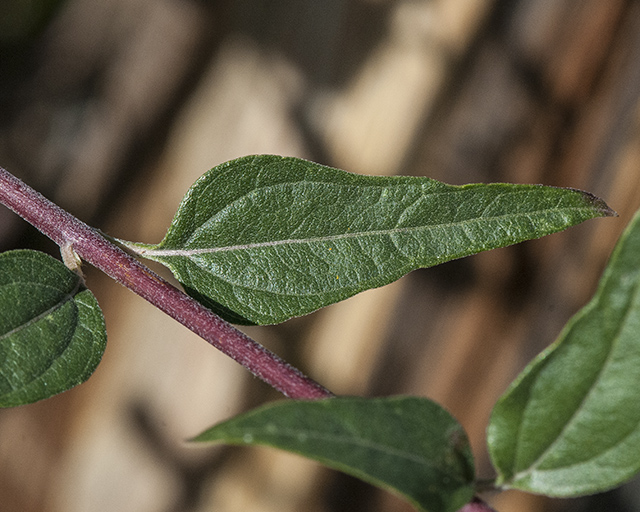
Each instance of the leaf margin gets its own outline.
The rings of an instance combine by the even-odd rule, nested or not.
[[[295,400],[282,400],[268,403],[224,421],[202,432],[188,441],[193,443],[226,444],[245,446],[264,446],[296,454],[338,471],[344,472],[403,498],[419,510],[435,512],[454,512],[471,500],[475,489],[474,462],[467,436],[463,428],[451,414],[439,404],[425,398],[402,395],[388,397],[368,398],[350,396],[329,398],[311,401]],[[364,471],[325,457],[310,455],[298,449],[283,448],[275,443],[258,439],[255,432],[240,432],[225,439],[223,431],[218,438],[211,438],[213,432],[261,415],[296,408],[307,416],[312,408],[329,408],[338,403],[348,406],[352,404],[359,405],[392,405],[397,402],[399,406],[416,404],[430,408],[450,422],[446,435],[446,442],[452,445],[452,451],[446,456],[458,458],[456,464],[466,464],[465,471],[467,483],[466,487],[460,486],[456,493],[452,493],[451,501],[445,510],[428,509],[415,497],[382,480],[373,477]],[[269,433],[273,433],[270,423],[274,419],[270,419],[262,429]],[[434,487],[435,483],[425,482],[425,486]],[[448,480],[452,475],[443,477]],[[329,421],[336,421],[332,416]],[[305,434],[305,439],[312,436]]]

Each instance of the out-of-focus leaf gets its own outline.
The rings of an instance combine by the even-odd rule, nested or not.
[[[590,218],[613,214],[602,200],[581,191],[533,185],[502,184],[451,186],[423,177],[381,177],[357,175],[298,159],[263,155],[237,159],[214,168],[198,180],[187,193],[163,241],[156,245],[126,243],[142,256],[165,264],[192,296],[233,322],[263,324],[277,323],[344,299],[364,290],[388,284],[412,270],[559,231]]]
[[[616,486],[640,472],[640,213],[634,219],[619,240],[593,299],[569,321],[556,342],[543,352],[527,367],[495,406],[488,430],[488,440],[491,456],[499,473],[498,484],[506,488],[514,488],[555,496],[574,496],[594,493]]]
[[[25,404],[53,396],[83,382],[94,372],[106,347],[106,332],[103,316],[95,298],[83,285],[81,277],[67,268],[58,260],[38,251],[19,250],[0,253],[0,408]]]
[[[229,444],[267,445],[299,454],[401,495],[421,510],[432,512],[454,512],[472,499],[474,475],[473,461],[466,434],[456,420],[445,410],[429,400],[415,397],[361,398],[342,397],[315,401],[286,401],[273,403],[214,426],[193,440],[199,442],[217,442]]]

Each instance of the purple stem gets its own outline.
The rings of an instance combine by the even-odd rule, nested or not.
[[[476,496],[472,501],[459,510],[458,512],[497,512],[483,501]]]
[[[131,256],[105,238],[97,231],[62,209],[4,169],[0,166],[0,202],[22,217],[60,246],[70,245],[77,255],[137,294],[200,336],[212,345],[235,360],[258,377],[288,397],[299,399],[317,399],[331,397],[332,393],[222,319],[193,299],[167,282]]]

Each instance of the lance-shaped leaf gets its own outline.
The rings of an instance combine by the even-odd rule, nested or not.
[[[53,396],[83,382],[94,372],[106,347],[106,331],[103,317],[95,297],[84,287],[80,276],[52,257],[38,251],[19,250],[0,253],[0,408],[25,404]]]
[[[640,471],[640,248],[640,214],[637,214],[619,241],[602,278],[594,299],[570,320],[555,343],[542,353],[527,367],[495,406],[488,430],[488,442],[492,459],[499,473],[498,484],[506,488],[514,488],[556,496],[574,496],[594,493],[617,486]]]
[[[401,495],[420,510],[432,512],[454,512],[470,501],[474,490],[474,471],[472,455],[465,432],[456,420],[440,406],[424,398],[413,397],[363,398],[342,397],[315,401],[286,401],[273,403],[214,426],[193,440],[199,442],[217,442],[229,444],[265,445],[297,453]]]
[[[581,191],[540,186],[503,184],[451,186],[423,177],[380,177],[357,175],[298,159],[265,155],[242,158],[220,165],[202,176],[187,193],[163,241],[156,245],[127,244],[142,256],[165,264],[193,297],[234,322],[262,324],[277,323],[344,299],[364,290],[388,284],[414,269],[431,266],[453,259],[553,233],[588,219],[613,213],[602,200]]]

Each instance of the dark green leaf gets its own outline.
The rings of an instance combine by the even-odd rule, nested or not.
[[[498,402],[492,414],[488,432],[488,442],[492,458],[499,473],[498,483],[507,488],[514,488],[556,496],[574,496],[598,492],[618,485],[640,471],[640,401],[638,395],[640,388],[640,213],[635,218],[620,239],[592,301],[570,320],[557,341],[531,363]]]
[[[286,401],[273,403],[222,423],[201,434],[194,440],[200,442],[220,442],[229,444],[266,445],[297,453],[401,495],[421,510],[433,512],[454,512],[472,499],[474,474],[472,455],[463,429],[451,415],[436,404],[426,399],[414,397],[393,397],[389,398],[333,398],[317,401]]]
[[[83,287],[82,279],[59,261],[43,253],[25,250],[0,253],[0,408],[25,404],[53,396],[85,381],[93,372],[101,359],[106,343],[106,334],[103,316],[93,295]]]
[[[138,253],[168,266],[190,295],[234,322],[264,324],[277,323],[344,299],[364,290],[388,284],[414,269],[431,266],[453,259],[553,233],[590,218],[613,214],[603,201],[581,191],[540,186],[503,184],[451,186],[424,177],[380,177],[357,175],[298,159],[266,155],[241,158],[216,167],[199,179],[187,193],[163,241],[157,245],[129,244]]]

